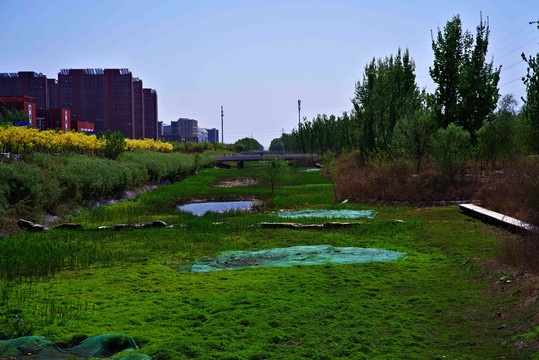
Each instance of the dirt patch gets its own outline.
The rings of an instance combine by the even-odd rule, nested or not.
[[[252,185],[256,184],[260,182],[260,179],[250,178],[237,178],[233,179],[228,179],[220,182],[214,185],[216,187],[222,187],[226,188],[233,187],[239,187]]]

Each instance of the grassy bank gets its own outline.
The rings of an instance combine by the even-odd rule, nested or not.
[[[0,241],[0,311],[10,325],[1,334],[4,338],[27,333],[44,335],[57,342],[71,344],[85,337],[106,333],[124,333],[134,337],[141,351],[157,359],[459,359],[533,358],[529,348],[536,340],[527,339],[521,349],[510,345],[512,337],[521,335],[522,327],[498,316],[499,307],[511,308],[519,301],[510,284],[491,286],[503,273],[485,266],[496,256],[496,245],[503,233],[462,215],[456,207],[421,208],[374,206],[331,203],[334,188],[316,172],[308,173],[293,169],[280,179],[273,198],[267,180],[263,179],[263,163],[243,169],[207,169],[194,176],[160,188],[137,199],[90,211],[73,220],[89,227],[118,223],[134,223],[157,219],[183,226],[169,229],[113,231],[58,231],[40,234],[19,234]],[[226,250],[258,250],[276,247],[321,244],[338,246],[375,247],[405,252],[407,257],[397,262],[281,268],[264,268],[206,273],[179,272],[178,268]],[[307,209],[375,209],[379,214],[359,227],[337,230],[318,230],[262,229],[253,225],[262,221],[278,221],[271,213],[283,209]],[[241,213],[209,214],[199,217],[176,211],[176,205],[195,199],[241,199],[256,198],[262,202],[257,212],[248,215]],[[238,177],[262,178],[262,182],[244,187],[222,188],[212,186],[223,180]],[[15,316],[24,319],[24,325],[12,326]],[[326,222],[321,219],[308,222]]]
[[[62,213],[71,205],[78,204],[82,201],[104,197],[114,197],[129,189],[143,185],[149,182],[178,181],[213,163],[213,159],[204,155],[188,155],[177,153],[162,153],[144,150],[123,153],[117,160],[75,154],[69,155],[51,155],[44,153],[35,153],[12,163],[0,162],[0,215],[34,217],[43,212],[54,214]]]

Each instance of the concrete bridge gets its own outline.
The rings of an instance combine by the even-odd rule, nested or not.
[[[217,160],[219,167],[231,167],[222,163],[227,162],[236,162],[239,168],[244,168],[244,161],[263,161],[269,155],[274,155],[279,158],[283,160],[288,161],[299,159],[319,159],[319,155],[315,154],[295,154],[281,153],[259,152],[254,153],[242,153],[227,155],[210,155]]]

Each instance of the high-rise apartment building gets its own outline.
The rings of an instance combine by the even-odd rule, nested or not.
[[[71,110],[71,117],[72,121],[80,121],[93,123],[98,131],[103,131],[105,124],[104,87],[104,73],[102,69],[62,69],[58,75],[58,99],[60,107]]]
[[[176,121],[171,121],[171,130],[172,135],[180,136],[185,137],[187,141],[194,142],[198,142],[198,121],[193,119],[184,118],[180,118]]]
[[[133,78],[133,101],[134,117],[133,115],[134,123],[134,137],[140,139],[145,138],[145,131],[144,102],[143,85],[142,81],[138,78]]]
[[[19,86],[18,84],[19,80],[18,73],[0,73],[0,96],[25,96],[21,94],[20,95],[18,90]]]
[[[133,138],[135,131],[133,96],[133,78],[131,72],[127,69],[62,69],[58,76],[59,100],[59,107],[71,110],[71,116],[74,121],[94,123],[96,132],[109,130],[114,131],[119,131],[126,137]]]
[[[219,130],[215,129],[217,128],[213,128],[211,129],[207,129],[208,140],[207,141],[211,143],[219,143]]]
[[[157,128],[158,130],[158,112],[157,95],[156,90],[147,88],[143,88],[144,104],[144,132],[146,138],[154,139],[158,139]]]
[[[56,79],[47,79],[47,84],[49,96],[49,103],[48,108],[51,109],[55,109],[59,108],[58,97],[58,83]]]
[[[163,121],[158,121],[158,129],[157,134],[159,139],[160,138],[164,135],[164,126]]]
[[[0,96],[27,96],[35,98],[37,108],[42,109],[49,109],[49,94],[48,90],[47,77],[40,73],[25,71],[21,71],[17,73],[0,73]]]

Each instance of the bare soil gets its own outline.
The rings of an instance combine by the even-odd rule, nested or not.
[[[260,179],[250,178],[236,178],[232,179],[228,179],[220,182],[214,185],[216,187],[223,187],[227,188],[232,187],[239,187],[252,185],[256,184],[260,182]]]

